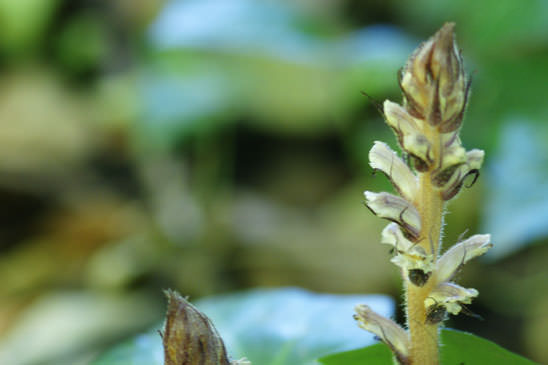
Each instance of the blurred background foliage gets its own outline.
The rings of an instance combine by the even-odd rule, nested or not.
[[[374,105],[386,99],[401,100],[395,75],[411,51],[446,21],[456,21],[459,44],[473,78],[472,97],[461,136],[466,147],[486,149],[486,162],[479,182],[449,205],[444,240],[452,244],[462,232],[492,233],[495,248],[485,260],[470,264],[461,276],[462,283],[479,289],[481,295],[469,308],[485,321],[460,316],[447,322],[450,327],[469,330],[539,362],[548,363],[548,244],[548,97],[548,3],[544,1],[353,0],[0,0],[0,214],[0,277],[0,364],[86,363],[108,346],[161,321],[164,305],[161,289],[171,287],[193,298],[257,287],[300,286],[314,291],[338,293],[384,293],[400,301],[400,278],[379,238],[384,223],[372,216],[361,204],[363,190],[390,189],[383,176],[372,177],[366,156],[373,140],[396,142]]]

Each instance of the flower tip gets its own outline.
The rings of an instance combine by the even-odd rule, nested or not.
[[[427,121],[433,126],[439,127],[442,132],[450,132],[456,130],[460,127],[467,100],[469,82],[464,72],[461,56],[456,44],[455,35],[455,23],[447,21],[430,39],[419,46],[408,60],[401,75],[400,86],[404,94],[405,106],[408,112],[415,117]]]
[[[443,26],[439,29],[435,36],[438,38],[453,38],[454,36],[456,24],[455,22],[445,22]]]
[[[434,48],[443,52],[451,52],[454,46],[455,38],[455,22],[446,22],[436,33],[433,38],[434,38]]]

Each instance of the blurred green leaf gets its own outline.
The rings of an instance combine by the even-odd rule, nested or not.
[[[58,56],[62,63],[70,70],[74,72],[78,72],[87,71],[95,67],[99,66],[102,61],[106,59],[108,48],[108,36],[106,32],[105,26],[97,14],[83,14],[71,20],[60,35],[57,41],[57,48]],[[85,47],[81,46],[85,43]]]
[[[349,295],[317,294],[294,288],[272,290],[262,289],[240,293],[215,296],[197,301],[195,305],[211,319],[224,341],[231,356],[236,359],[246,356],[253,364],[270,365],[296,365],[314,364],[314,359],[329,353],[351,349],[373,342],[373,336],[357,327],[352,317],[353,309],[356,304],[366,303],[381,315],[390,316],[393,312],[393,303],[390,298],[379,295]],[[157,332],[139,336],[111,350],[100,357],[94,364],[139,364],[160,365],[163,361],[161,339]]]
[[[487,256],[493,258],[501,258],[541,238],[548,236],[548,226],[545,221],[548,214],[548,169],[548,147],[545,142],[548,137],[548,130],[527,123],[517,120],[507,125],[503,129],[498,152],[490,161],[490,170],[486,205],[484,211],[484,231],[492,233],[494,246]]]
[[[45,30],[59,2],[58,0],[0,0],[0,31],[2,35],[0,39],[0,48],[5,51],[16,53],[27,51],[38,45],[40,40],[45,34]]]
[[[161,365],[164,363],[164,357],[161,338],[157,330],[150,333],[140,335],[110,350],[104,354],[98,359],[93,362],[94,365]]]
[[[467,364],[471,365],[476,364],[519,365],[535,364],[533,362],[509,351],[492,342],[468,333],[448,329],[444,329],[441,333],[441,340],[442,344],[440,351],[441,364]],[[393,364],[391,352],[386,345],[380,343],[365,348],[327,356],[319,360],[323,365],[352,365],[356,364],[381,365],[388,365]]]
[[[145,144],[153,146],[169,145],[181,138],[209,131],[227,121],[244,120],[268,130],[302,134],[315,134],[331,130],[335,124],[351,123],[353,113],[367,102],[359,90],[364,90],[375,96],[396,91],[395,74],[412,48],[412,43],[404,33],[391,26],[371,26],[355,32],[334,36],[333,25],[319,18],[312,18],[295,4],[238,0],[227,2],[217,0],[185,1],[171,0],[149,29],[150,59],[143,69],[140,85],[143,115],[138,128],[138,134]]]
[[[168,49],[179,48],[210,50],[241,53],[258,52],[277,58],[299,62],[314,62],[314,56],[323,51],[324,45],[321,38],[315,35],[319,33],[330,33],[322,31],[309,32],[310,27],[319,30],[328,29],[329,25],[309,16],[290,3],[272,1],[234,0],[228,2],[221,0],[170,0],[152,25],[149,34],[151,43],[159,49]]]
[[[398,6],[394,7],[404,18],[429,34],[447,21],[453,21],[457,23],[459,38],[474,44],[478,51],[485,53],[497,53],[501,51],[510,52],[506,47],[512,43],[522,46],[540,41],[548,35],[548,29],[546,25],[546,18],[548,14],[548,8],[545,1],[535,0],[525,2],[489,0],[480,1],[470,0],[457,1],[445,0],[417,0],[412,2],[404,1],[398,1]]]

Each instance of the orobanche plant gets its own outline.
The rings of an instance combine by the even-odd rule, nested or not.
[[[376,296],[359,298],[352,296],[314,294],[293,288],[283,288],[270,291],[260,290],[211,297],[197,302],[218,319],[230,343],[227,347],[209,317],[174,291],[167,290],[168,309],[161,340],[155,331],[144,336],[140,336],[105,353],[95,361],[95,365],[126,364],[177,365],[181,364],[230,365],[253,363],[257,365],[308,365],[318,363],[329,365],[386,364],[393,359],[401,365],[425,365],[438,364],[441,358],[445,364],[476,364],[525,365],[534,363],[486,340],[463,332],[439,328],[449,314],[457,315],[479,294],[477,290],[460,286],[454,282],[455,275],[467,261],[486,252],[491,246],[489,235],[474,235],[457,243],[440,255],[444,205],[455,197],[469,178],[472,184],[478,176],[484,153],[475,149],[467,151],[461,145],[459,133],[469,94],[470,80],[464,72],[461,55],[455,43],[453,23],[447,23],[430,39],[418,47],[400,73],[400,85],[403,92],[403,106],[386,100],[383,107],[387,124],[393,129],[403,153],[402,159],[383,142],[375,142],[369,154],[371,166],[387,175],[399,194],[365,192],[366,204],[375,215],[392,221],[382,232],[381,242],[392,246],[394,254],[391,261],[401,269],[404,282],[407,330],[393,321],[374,312],[368,305],[357,305],[355,317],[359,326],[373,333],[391,349],[393,355],[381,344],[349,351],[355,344],[344,343],[350,338],[340,335],[356,329],[328,314],[346,310],[350,302],[365,301],[380,311],[388,302]],[[244,357],[239,360],[230,360],[229,352]],[[440,337],[443,343],[440,351]]]
[[[382,232],[381,242],[393,246],[395,254],[390,261],[401,269],[404,284],[407,331],[392,320],[379,316],[365,305],[357,306],[355,317],[361,327],[373,333],[389,346],[399,364],[427,365],[439,363],[439,327],[449,314],[457,315],[478,294],[477,290],[460,286],[451,280],[466,262],[486,252],[491,246],[490,235],[476,235],[457,243],[440,255],[445,203],[457,196],[467,177],[474,182],[484,158],[484,152],[477,149],[467,151],[462,147],[459,133],[469,96],[470,78],[465,74],[461,54],[455,42],[454,23],[446,23],[435,35],[416,49],[400,72],[399,82],[403,95],[403,106],[386,99],[383,105],[385,121],[394,131],[403,154],[403,158],[382,142],[376,141],[369,153],[370,164],[373,169],[382,171],[390,180],[399,196],[384,192],[365,192],[366,205],[377,216],[391,221]]]

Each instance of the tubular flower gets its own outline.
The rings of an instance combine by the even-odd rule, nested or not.
[[[369,153],[370,164],[373,169],[382,171],[390,180],[401,196],[408,200],[413,200],[417,194],[418,186],[417,178],[409,168],[388,145],[383,142],[376,141]]]
[[[425,300],[424,303],[426,311],[426,317],[425,322],[428,324],[437,324],[445,319],[446,313],[450,313],[456,315],[462,310],[461,304],[470,304],[472,299],[478,295],[478,291],[472,288],[468,289],[465,288],[453,283],[442,283],[435,288]]]
[[[402,198],[385,192],[377,193],[367,191],[364,193],[366,200],[366,205],[375,215],[395,222],[403,228],[407,235],[414,238],[418,238],[421,228],[421,222],[419,214],[413,204]]]
[[[435,274],[435,285],[433,290],[424,301],[427,316],[426,321],[432,324],[440,322],[444,320],[447,313],[457,315],[461,310],[461,304],[470,304],[472,299],[478,295],[478,291],[472,288],[468,289],[462,287],[450,281],[464,264],[470,260],[483,254],[492,247],[489,234],[478,234],[456,244],[446,251],[438,260],[436,264]]]
[[[389,346],[396,356],[400,364],[408,364],[407,360],[409,351],[409,340],[406,331],[393,321],[377,314],[368,305],[358,305],[355,309],[356,313],[353,318],[358,321],[358,326],[374,334],[382,341]]]
[[[434,256],[431,254],[427,254],[423,247],[412,242],[404,236],[397,224],[391,223],[383,230],[382,235],[381,243],[388,244],[393,246],[396,254],[390,261],[403,269],[408,273],[408,279],[416,284],[421,282],[427,280],[434,268]]]
[[[439,259],[436,264],[436,277],[438,284],[452,279],[459,269],[468,261],[485,253],[490,248],[493,246],[490,242],[490,234],[478,234],[456,244],[446,251]]]

